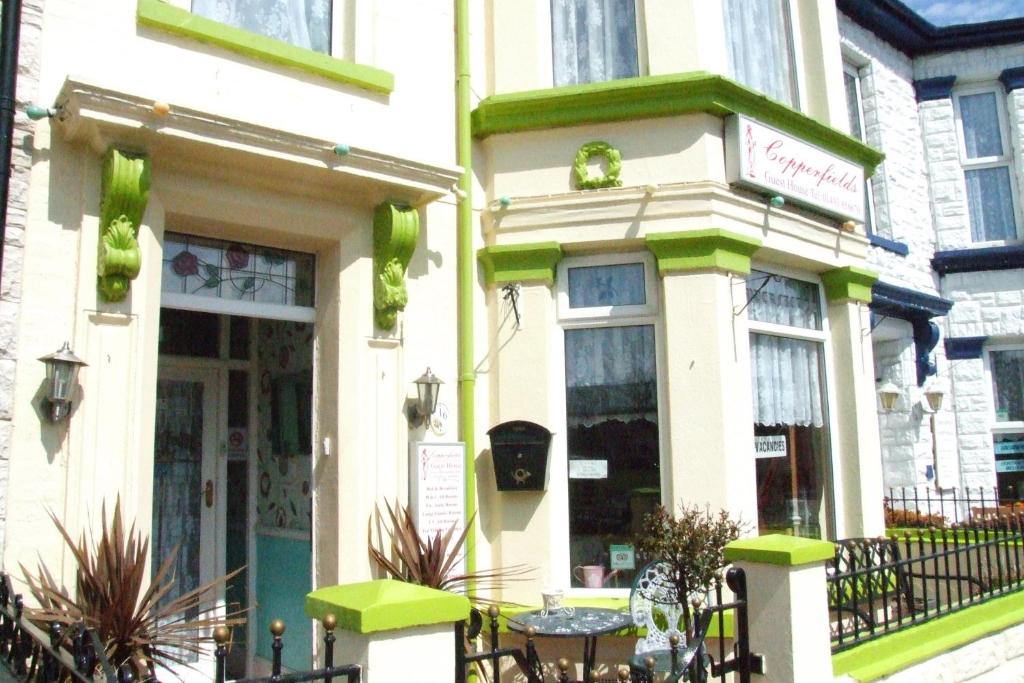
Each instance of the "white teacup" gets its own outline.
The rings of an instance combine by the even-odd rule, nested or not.
[[[569,616],[574,615],[574,609],[570,607],[564,607],[562,603],[564,595],[564,591],[556,588],[550,588],[542,592],[543,603],[542,616],[552,615],[561,612]]]

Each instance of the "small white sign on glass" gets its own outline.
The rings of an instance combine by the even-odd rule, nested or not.
[[[569,460],[569,479],[604,479],[608,478],[608,461],[604,459],[579,459],[575,460]]]
[[[766,436],[754,436],[755,454],[756,459],[764,458],[783,457],[787,455],[787,441],[785,435],[770,435]]]

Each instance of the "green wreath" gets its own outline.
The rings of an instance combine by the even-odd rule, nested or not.
[[[583,145],[576,153],[573,170],[577,190],[586,190],[621,186],[622,182],[619,176],[621,169],[621,152],[602,141],[595,141]],[[587,166],[588,161],[595,156],[604,156],[607,162],[607,172],[602,176],[591,178]]]

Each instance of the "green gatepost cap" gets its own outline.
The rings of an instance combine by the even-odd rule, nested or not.
[[[311,618],[320,619],[329,614],[335,615],[338,628],[362,634],[460,621],[469,617],[470,603],[465,596],[390,579],[382,579],[365,582],[324,587],[306,595],[305,612]]]
[[[724,548],[724,558],[730,562],[741,561],[787,566],[796,566],[829,560],[835,556],[835,545],[828,541],[778,534],[771,534],[757,537],[737,540],[730,543]]]

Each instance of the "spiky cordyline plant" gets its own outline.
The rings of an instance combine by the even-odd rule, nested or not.
[[[473,518],[456,538],[457,524],[424,539],[418,531],[410,510],[398,502],[394,508],[385,500],[385,505],[391,526],[383,524],[382,515],[378,506],[370,520],[368,534],[369,556],[389,575],[398,580],[447,591],[464,594],[475,604],[491,604],[495,601],[480,594],[500,589],[506,582],[521,580],[532,570],[523,565],[517,565],[457,574],[455,570],[463,556],[463,550]],[[384,533],[391,539],[386,550],[383,538]],[[376,542],[372,531],[376,520],[378,535]]]
[[[53,512],[48,513],[77,561],[75,594],[71,594],[56,581],[44,565],[40,564],[36,577],[21,567],[32,593],[41,607],[29,611],[31,619],[70,625],[82,623],[95,630],[104,646],[107,659],[115,669],[127,663],[138,677],[145,677],[158,666],[168,670],[175,664],[188,665],[187,656],[203,652],[201,633],[220,625],[232,626],[245,622],[237,613],[226,616],[203,616],[215,599],[214,589],[237,575],[240,569],[161,604],[174,586],[173,568],[178,546],[164,560],[145,589],[149,540],[132,525],[125,533],[118,499],[108,526],[105,503],[102,512],[102,534],[89,545],[84,532],[77,544]],[[199,618],[189,618],[189,613],[199,613]]]

